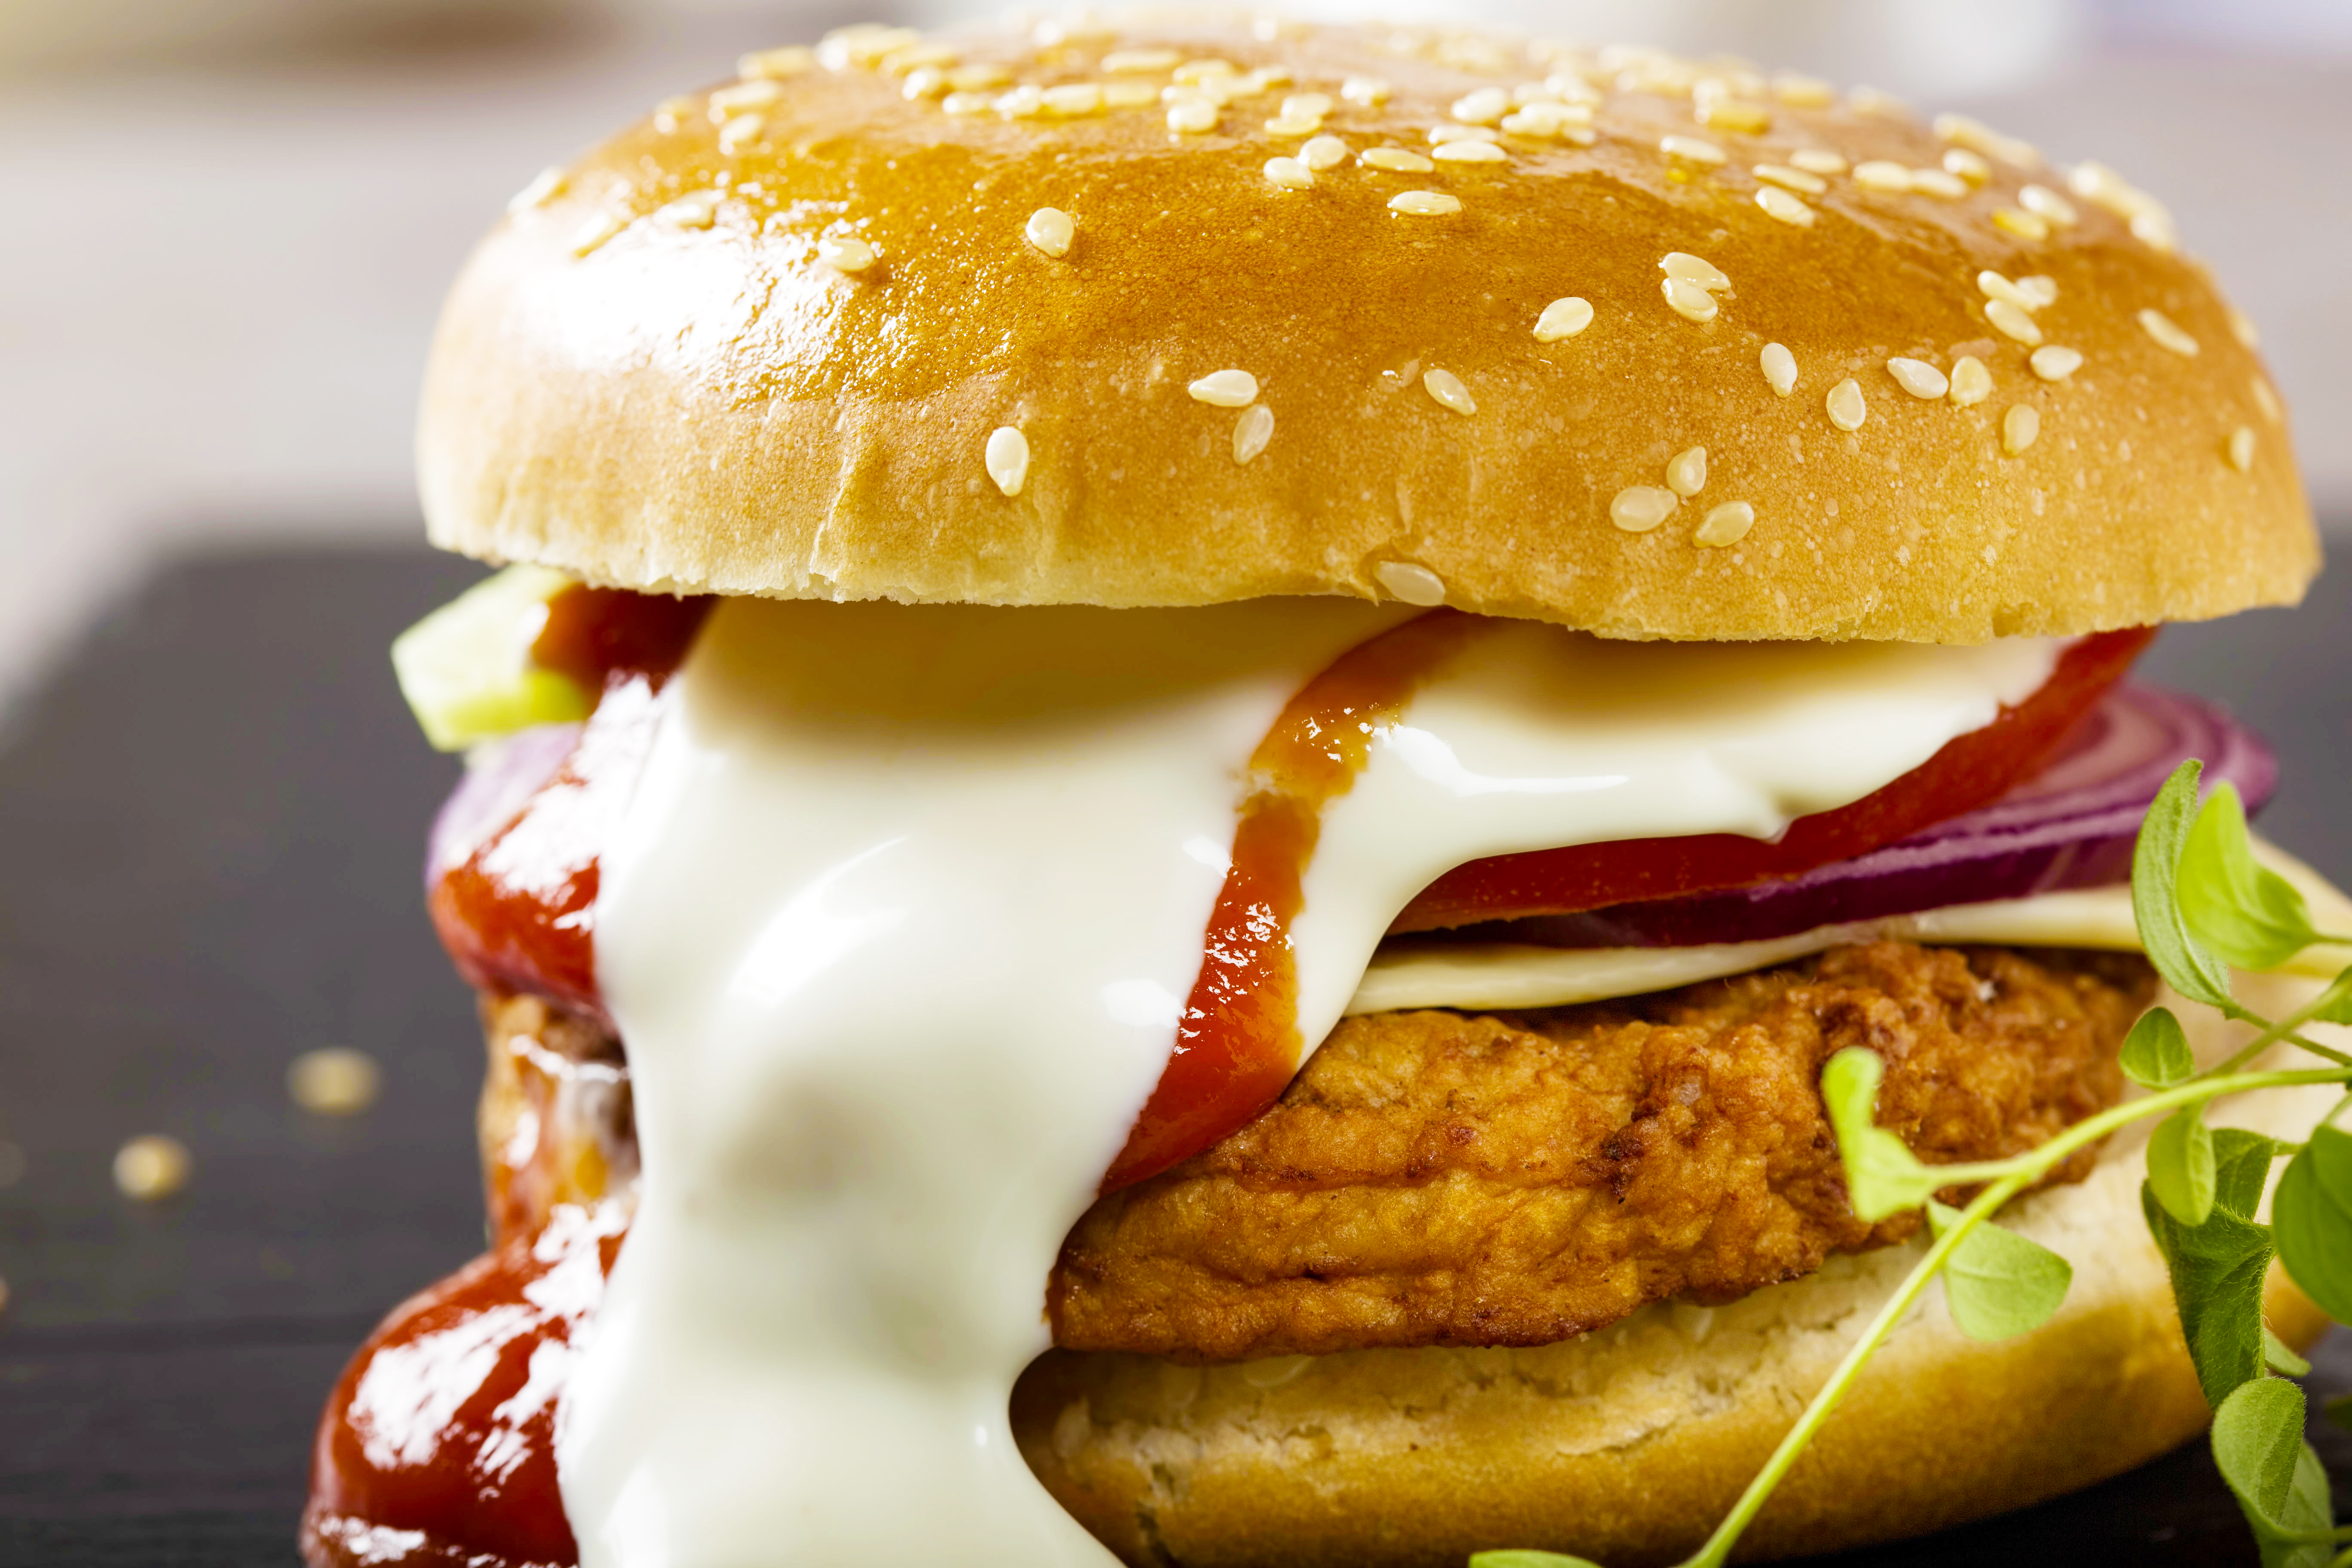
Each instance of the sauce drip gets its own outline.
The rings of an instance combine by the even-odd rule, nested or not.
[[[1315,851],[1324,805],[1348,790],[1366,763],[1376,729],[1396,717],[1425,678],[1486,623],[1454,611],[1440,610],[1403,625],[1349,651],[1296,695],[1252,755],[1252,788],[1240,811],[1229,870],[1207,928],[1202,969],[1185,1005],[1168,1065],[1102,1184],[1106,1192],[1148,1178],[1211,1145],[1234,1129],[1233,1107],[1269,1105],[1294,1076],[1303,1050],[1296,1021],[1297,976],[1288,928],[1303,904],[1303,877]]]
[[[341,1564],[461,1563],[476,1568],[517,1568],[574,1564],[579,1555],[558,1489],[552,1434],[555,1408],[575,1353],[572,1338],[595,1310],[620,1243],[624,1222],[619,1205],[562,1208],[536,1237],[512,1240],[397,1308],[352,1361],[331,1394],[316,1442],[302,1539],[315,1558]]]

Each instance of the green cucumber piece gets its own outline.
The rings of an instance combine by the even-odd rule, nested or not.
[[[398,683],[429,743],[441,751],[455,752],[533,725],[585,719],[594,706],[594,696],[572,679],[534,663],[530,651],[547,621],[550,601],[574,580],[551,568],[520,563],[504,569],[424,617],[394,639],[390,652]]]

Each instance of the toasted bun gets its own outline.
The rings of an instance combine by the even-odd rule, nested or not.
[[[1377,31],[1198,25],[1037,41],[1008,34],[933,40],[874,29],[751,62],[750,81],[678,100],[528,194],[475,255],[446,310],[427,376],[421,434],[422,489],[435,541],[490,560],[533,560],[624,587],[803,597],[1171,606],[1293,593],[1399,597],[1641,637],[1975,640],[2203,617],[2298,598],[2318,559],[2286,432],[2246,326],[2172,242],[2162,209],[2118,180],[2066,173],[1969,123],[1927,129],[1887,106],[1731,69],[1709,84],[1687,63]],[[1504,159],[1396,174],[1358,162],[1373,147],[1431,153],[1430,128],[1493,116],[1466,99],[1550,75],[1553,96],[1597,98],[1591,137],[1500,132]],[[1809,151],[1937,172],[1948,151],[1968,176],[1939,195],[1831,174],[1782,221],[1752,170]],[[2046,383],[1988,314],[1981,271],[2055,279],[2038,330],[2084,358],[2071,377]],[[1284,86],[1242,81],[1206,134],[1173,132],[1160,97],[1178,59],[1275,68]],[[1649,532],[1612,525],[1612,500],[1631,486],[1664,487],[1669,458],[1704,447],[1705,485]],[[1290,94],[1329,95],[1322,129],[1347,154],[1290,190],[1265,173],[1268,158],[1302,154],[1305,125],[1266,129]],[[1891,356],[1988,367],[1990,393],[1970,405],[1913,395],[1888,370]],[[1226,368],[1252,373],[1271,439],[1237,461],[1238,410],[1194,400],[1187,384]],[[1146,101],[1073,116],[1006,117],[998,94],[1094,83]],[[1700,256],[1730,280],[1705,323],[1669,307],[1660,264],[1671,251]],[[1702,518],[1734,500],[1753,506],[1753,531],[1723,549],[1693,542]],[[1026,440],[1026,479],[1006,495],[983,458],[1000,426]],[[1592,307],[1582,332],[1546,343],[1533,331],[1549,302],[1573,295]],[[1075,220],[1066,254],[1042,251],[1024,227],[1048,206]],[[1825,396],[1851,376],[1867,413],[1856,432],[1832,424]],[[877,258],[852,273],[820,259],[820,242],[849,237]],[[1759,363],[1768,342],[1794,356],[1795,390],[1779,396]],[[2007,456],[2003,425],[2018,408],[2039,415],[2040,439]],[[1458,198],[1450,216],[1391,210],[1407,190]],[[1453,375],[1476,411],[1442,405],[1422,377]],[[1661,150],[1664,137],[1694,138],[1727,160],[1710,164]],[[1378,107],[1340,96],[1357,77],[1387,83]],[[2185,332],[2169,349],[2140,323],[2152,309]],[[999,84],[943,99],[954,80]]]
[[[1200,1369],[1135,1356],[1050,1353],[1033,1365],[1013,1395],[1014,1430],[1033,1468],[1057,1499],[1129,1563],[1207,1568],[1456,1568],[1474,1550],[1526,1546],[1576,1552],[1620,1568],[1679,1560],[1710,1531],[1918,1255],[1920,1243],[1832,1262],[1816,1274],[1716,1310],[1653,1308],[1589,1338],[1533,1350],[1368,1352]],[[2209,1419],[2139,1203],[2146,1123],[2112,1142],[2088,1181],[2014,1205],[2002,1221],[2065,1256],[2075,1271],[2063,1308],[2044,1328],[1990,1345],[1960,1335],[1936,1289],[1890,1339],[1742,1542],[1743,1555],[1790,1555],[1896,1538],[2039,1501],[2118,1473],[2188,1439]],[[2229,1101],[2217,1120],[2299,1139],[2335,1102],[2326,1087]],[[2317,1338],[2326,1320],[2275,1271],[2265,1304],[2272,1327],[2298,1347]],[[2318,983],[2268,980],[2246,987],[2283,1012],[2309,998]],[[2226,1037],[2212,1014],[2169,1001],[2208,1047]]]

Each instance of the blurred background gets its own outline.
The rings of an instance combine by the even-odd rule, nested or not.
[[[298,536],[414,537],[408,439],[420,365],[439,296],[473,238],[535,172],[688,85],[725,76],[743,48],[806,38],[848,20],[950,21],[971,7],[950,0],[7,0],[0,4],[0,184],[16,217],[0,256],[0,703],[38,674],[100,597],[170,544]],[[2352,136],[2352,4],[2314,0],[1400,0],[1374,13],[1478,17],[1570,39],[1738,50],[1763,63],[1887,88],[1928,108],[1965,108],[2067,160],[2096,155],[2158,193],[2254,320],[2298,420],[2302,458],[2324,510],[2352,518],[2352,216],[2339,155]],[[1358,11],[1351,0],[1302,0],[1300,14]]]

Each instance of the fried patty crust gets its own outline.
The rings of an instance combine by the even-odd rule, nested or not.
[[[1055,1343],[1069,1350],[1138,1352],[1195,1363],[1386,1347],[1540,1345],[1587,1332],[1668,1297],[1715,1305],[1813,1271],[1830,1253],[1887,1246],[1916,1230],[1916,1214],[1868,1226],[1851,1212],[1817,1081],[1825,1059],[1849,1045],[1872,1048],[1887,1063],[1876,1116],[1929,1163],[2000,1158],[2025,1151],[2116,1100],[2123,1088],[2116,1053],[2153,989],[2153,973],[2137,957],[1882,942],[1833,950],[1787,966],[1622,1002],[1496,1016],[1423,1012],[1350,1017],[1326,1041],[1276,1105],[1217,1145],[1164,1174],[1099,1199],[1069,1235],[1048,1289]],[[2096,1155],[2085,1149],[2053,1177],[2079,1182]]]
[[[1867,1226],[1851,1213],[1816,1081],[1822,1062],[1846,1045],[1871,1047],[1887,1062],[1877,1117],[1929,1163],[2000,1158],[2034,1146],[2119,1098],[2118,1046],[2154,988],[2152,971],[2137,956],[1882,943],[1837,949],[1783,967],[1620,1002],[1492,1016],[1432,1011],[1355,1016],[1336,1029],[1274,1107],[1198,1157],[1095,1204],[1068,1237],[1046,1292],[1055,1344],[1066,1349],[1141,1352],[1194,1363],[1382,1347],[1537,1345],[1575,1337],[1668,1297],[1716,1305],[1814,1270],[1827,1255],[1895,1243],[1916,1229],[1916,1215]],[[629,1196],[636,1156],[621,1045],[596,1023],[531,996],[484,997],[491,1067],[480,1115],[486,1176],[499,1236],[534,1233],[556,1205]],[[2080,1181],[2096,1154],[2087,1149],[2060,1167],[2056,1180]]]

